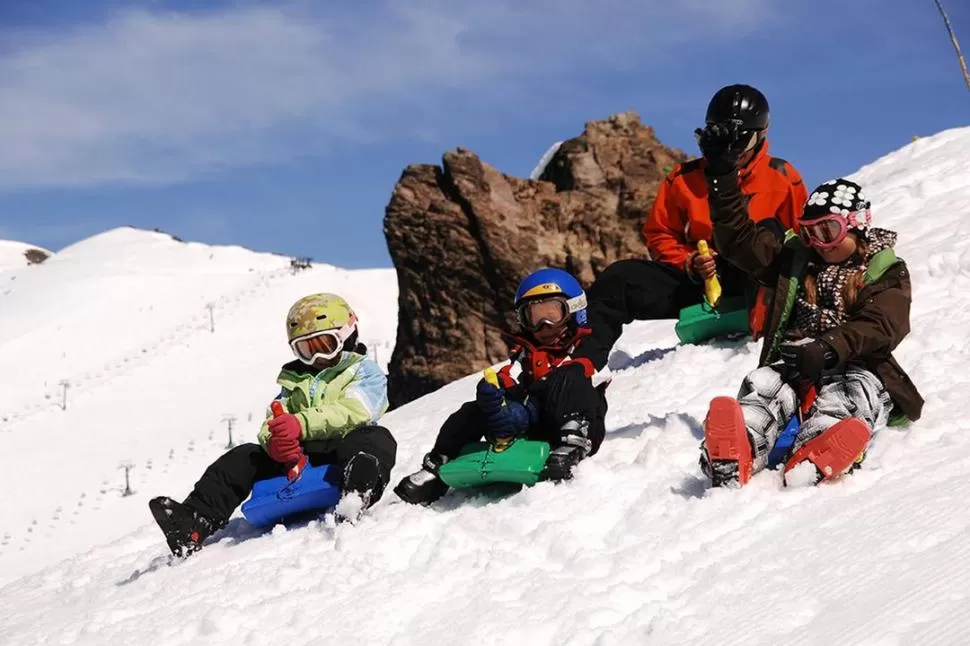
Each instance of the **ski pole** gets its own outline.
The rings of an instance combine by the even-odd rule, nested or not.
[[[722,290],[717,274],[704,280],[705,295],[711,308],[716,309],[718,303],[722,294]],[[706,240],[699,240],[697,244],[698,254],[704,256],[711,256],[710,250]]]
[[[287,479],[292,482],[298,478],[307,464],[307,458],[305,453],[301,450],[301,454],[296,463],[289,467],[287,471]],[[270,408],[274,418],[278,418],[286,413],[280,401],[275,399],[271,404]]]

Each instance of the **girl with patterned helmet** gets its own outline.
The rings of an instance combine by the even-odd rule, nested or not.
[[[334,294],[321,293],[307,296],[295,302],[288,312],[286,321],[288,341],[291,349],[298,359],[305,364],[324,367],[333,362],[346,348],[352,351],[357,351],[357,316],[344,299]]]
[[[919,419],[924,399],[890,352],[908,335],[911,287],[908,269],[894,251],[897,233],[872,226],[871,204],[860,184],[843,178],[827,181],[812,192],[799,218],[799,232],[783,240],[767,230],[760,230],[744,215],[744,200],[736,183],[724,178],[707,178],[712,199],[713,237],[723,257],[765,285],[774,285],[759,367],[745,377],[737,398],[717,397],[712,401],[704,425],[701,466],[715,486],[739,486],[774,462],[783,463],[786,484],[814,483],[838,477],[861,464],[872,434],[887,423]]]
[[[438,476],[438,468],[461,453],[464,447],[485,437],[494,443],[521,437],[549,442],[551,450],[542,477],[548,480],[571,479],[573,468],[583,459],[597,452],[605,434],[606,401],[603,387],[594,388],[591,380],[594,370],[589,362],[571,357],[580,339],[588,335],[585,292],[577,279],[566,271],[554,268],[543,268],[528,275],[519,284],[513,304],[519,329],[517,334],[506,333],[512,343],[508,364],[498,371],[498,385],[482,379],[477,386],[475,399],[464,404],[446,420],[440,429],[433,449],[425,455],[421,468],[400,481],[394,491],[407,503],[428,504],[446,494],[447,486]],[[513,365],[522,368],[518,377],[512,378]]]
[[[297,300],[286,315],[286,339],[296,359],[282,366],[276,380],[281,389],[258,433],[258,443],[246,443],[230,450],[209,466],[183,503],[164,496],[150,500],[150,507],[174,555],[185,556],[198,550],[209,535],[226,524],[231,514],[248,496],[255,482],[286,474],[295,477],[304,466],[334,465],[344,497],[336,509],[348,511],[347,520],[355,521],[357,515],[380,499],[396,460],[396,442],[388,430],[377,423],[388,407],[386,379],[382,369],[367,354],[366,348],[358,342],[358,318],[348,303],[338,295],[318,292]]]

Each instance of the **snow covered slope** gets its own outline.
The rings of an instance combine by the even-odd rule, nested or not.
[[[734,393],[742,375],[756,364],[758,346],[741,342],[678,348],[670,321],[629,325],[613,355],[607,439],[599,455],[581,465],[576,480],[557,486],[544,483],[503,500],[454,492],[431,509],[407,507],[390,494],[357,526],[330,527],[325,521],[259,534],[237,519],[200,553],[177,567],[167,566],[166,548],[144,505],[151,494],[185,495],[203,464],[221,451],[219,432],[211,439],[187,429],[217,429],[221,414],[260,409],[268,390],[264,377],[277,357],[272,325],[247,337],[265,343],[266,364],[233,372],[233,387],[194,398],[198,382],[182,387],[187,374],[217,370],[231,340],[246,336],[242,320],[228,341],[199,333],[189,346],[150,360],[145,370],[110,380],[124,397],[99,387],[67,412],[46,411],[3,434],[4,447],[23,437],[13,455],[46,450],[58,467],[72,453],[86,459],[122,440],[119,426],[134,419],[158,434],[182,434],[176,457],[166,461],[162,442],[139,441],[138,448],[158,461],[153,471],[135,471],[137,495],[121,499],[116,474],[99,501],[103,512],[82,511],[56,541],[66,543],[88,531],[111,541],[60,562],[28,543],[21,523],[9,523],[7,513],[30,518],[31,491],[3,501],[2,523],[12,533],[0,556],[2,573],[29,557],[50,567],[0,588],[0,644],[202,643],[505,644],[963,644],[970,643],[967,576],[970,571],[970,437],[964,404],[970,384],[970,264],[970,127],[919,140],[863,169],[856,176],[873,199],[876,222],[900,232],[899,254],[908,260],[914,281],[913,332],[896,354],[928,399],[923,419],[908,428],[882,431],[863,469],[840,483],[811,489],[783,490],[777,473],[762,473],[743,491],[707,490],[697,465],[700,423],[711,396]],[[446,415],[473,392],[474,375],[389,414],[384,420],[400,440],[396,480],[414,468]],[[50,504],[62,504],[61,516],[74,513],[74,499],[52,496],[37,508],[35,536],[52,525]],[[233,305],[252,316],[275,308],[269,287]],[[360,299],[393,283],[384,273],[359,290]],[[177,392],[182,405],[165,403],[164,390]],[[58,444],[75,433],[85,440],[69,447]],[[113,405],[129,412],[120,419],[107,416]],[[59,440],[32,449],[40,437]],[[183,445],[195,437],[194,453]]]
[[[29,264],[24,254],[29,250],[33,249],[37,249],[51,256],[51,252],[36,246],[14,241],[6,240],[0,240],[0,272],[4,272],[10,270],[25,267]]]
[[[132,229],[115,229],[66,248],[41,265],[0,274],[0,490],[6,492],[0,507],[0,584],[140,526],[146,496],[156,487],[183,482],[206,465],[228,442],[226,417],[234,417],[234,442],[251,439],[269,401],[279,391],[274,379],[280,365],[293,358],[286,345],[284,318],[290,303],[311,292],[330,291],[348,295],[361,318],[361,335],[382,363],[389,359],[396,328],[396,280],[392,269],[348,271],[320,264],[293,275],[287,258],[243,249],[177,242],[167,235]],[[137,496],[120,498],[125,476],[119,465],[130,460]]]

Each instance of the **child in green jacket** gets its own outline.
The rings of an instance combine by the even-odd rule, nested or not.
[[[150,500],[150,507],[174,555],[186,556],[200,549],[207,537],[226,524],[232,513],[249,495],[255,481],[276,477],[307,465],[335,465],[327,472],[340,480],[333,483],[347,495],[358,495],[361,510],[379,501],[396,460],[396,442],[389,431],[376,423],[387,409],[386,378],[380,367],[366,355],[366,348],[358,342],[357,317],[344,299],[332,294],[314,294],[296,301],[287,315],[287,337],[297,359],[283,366],[277,380],[282,388],[275,401],[282,405],[284,414],[274,416],[269,412],[258,434],[258,444],[248,443],[231,449],[209,466],[183,504],[164,496]]]

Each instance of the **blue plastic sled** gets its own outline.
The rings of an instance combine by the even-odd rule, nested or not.
[[[331,465],[307,466],[295,481],[289,482],[285,475],[256,482],[253,487],[251,497],[242,506],[242,513],[249,522],[258,527],[272,526],[292,516],[313,511],[320,511],[337,506],[341,493],[340,489],[327,481],[325,477]]]

